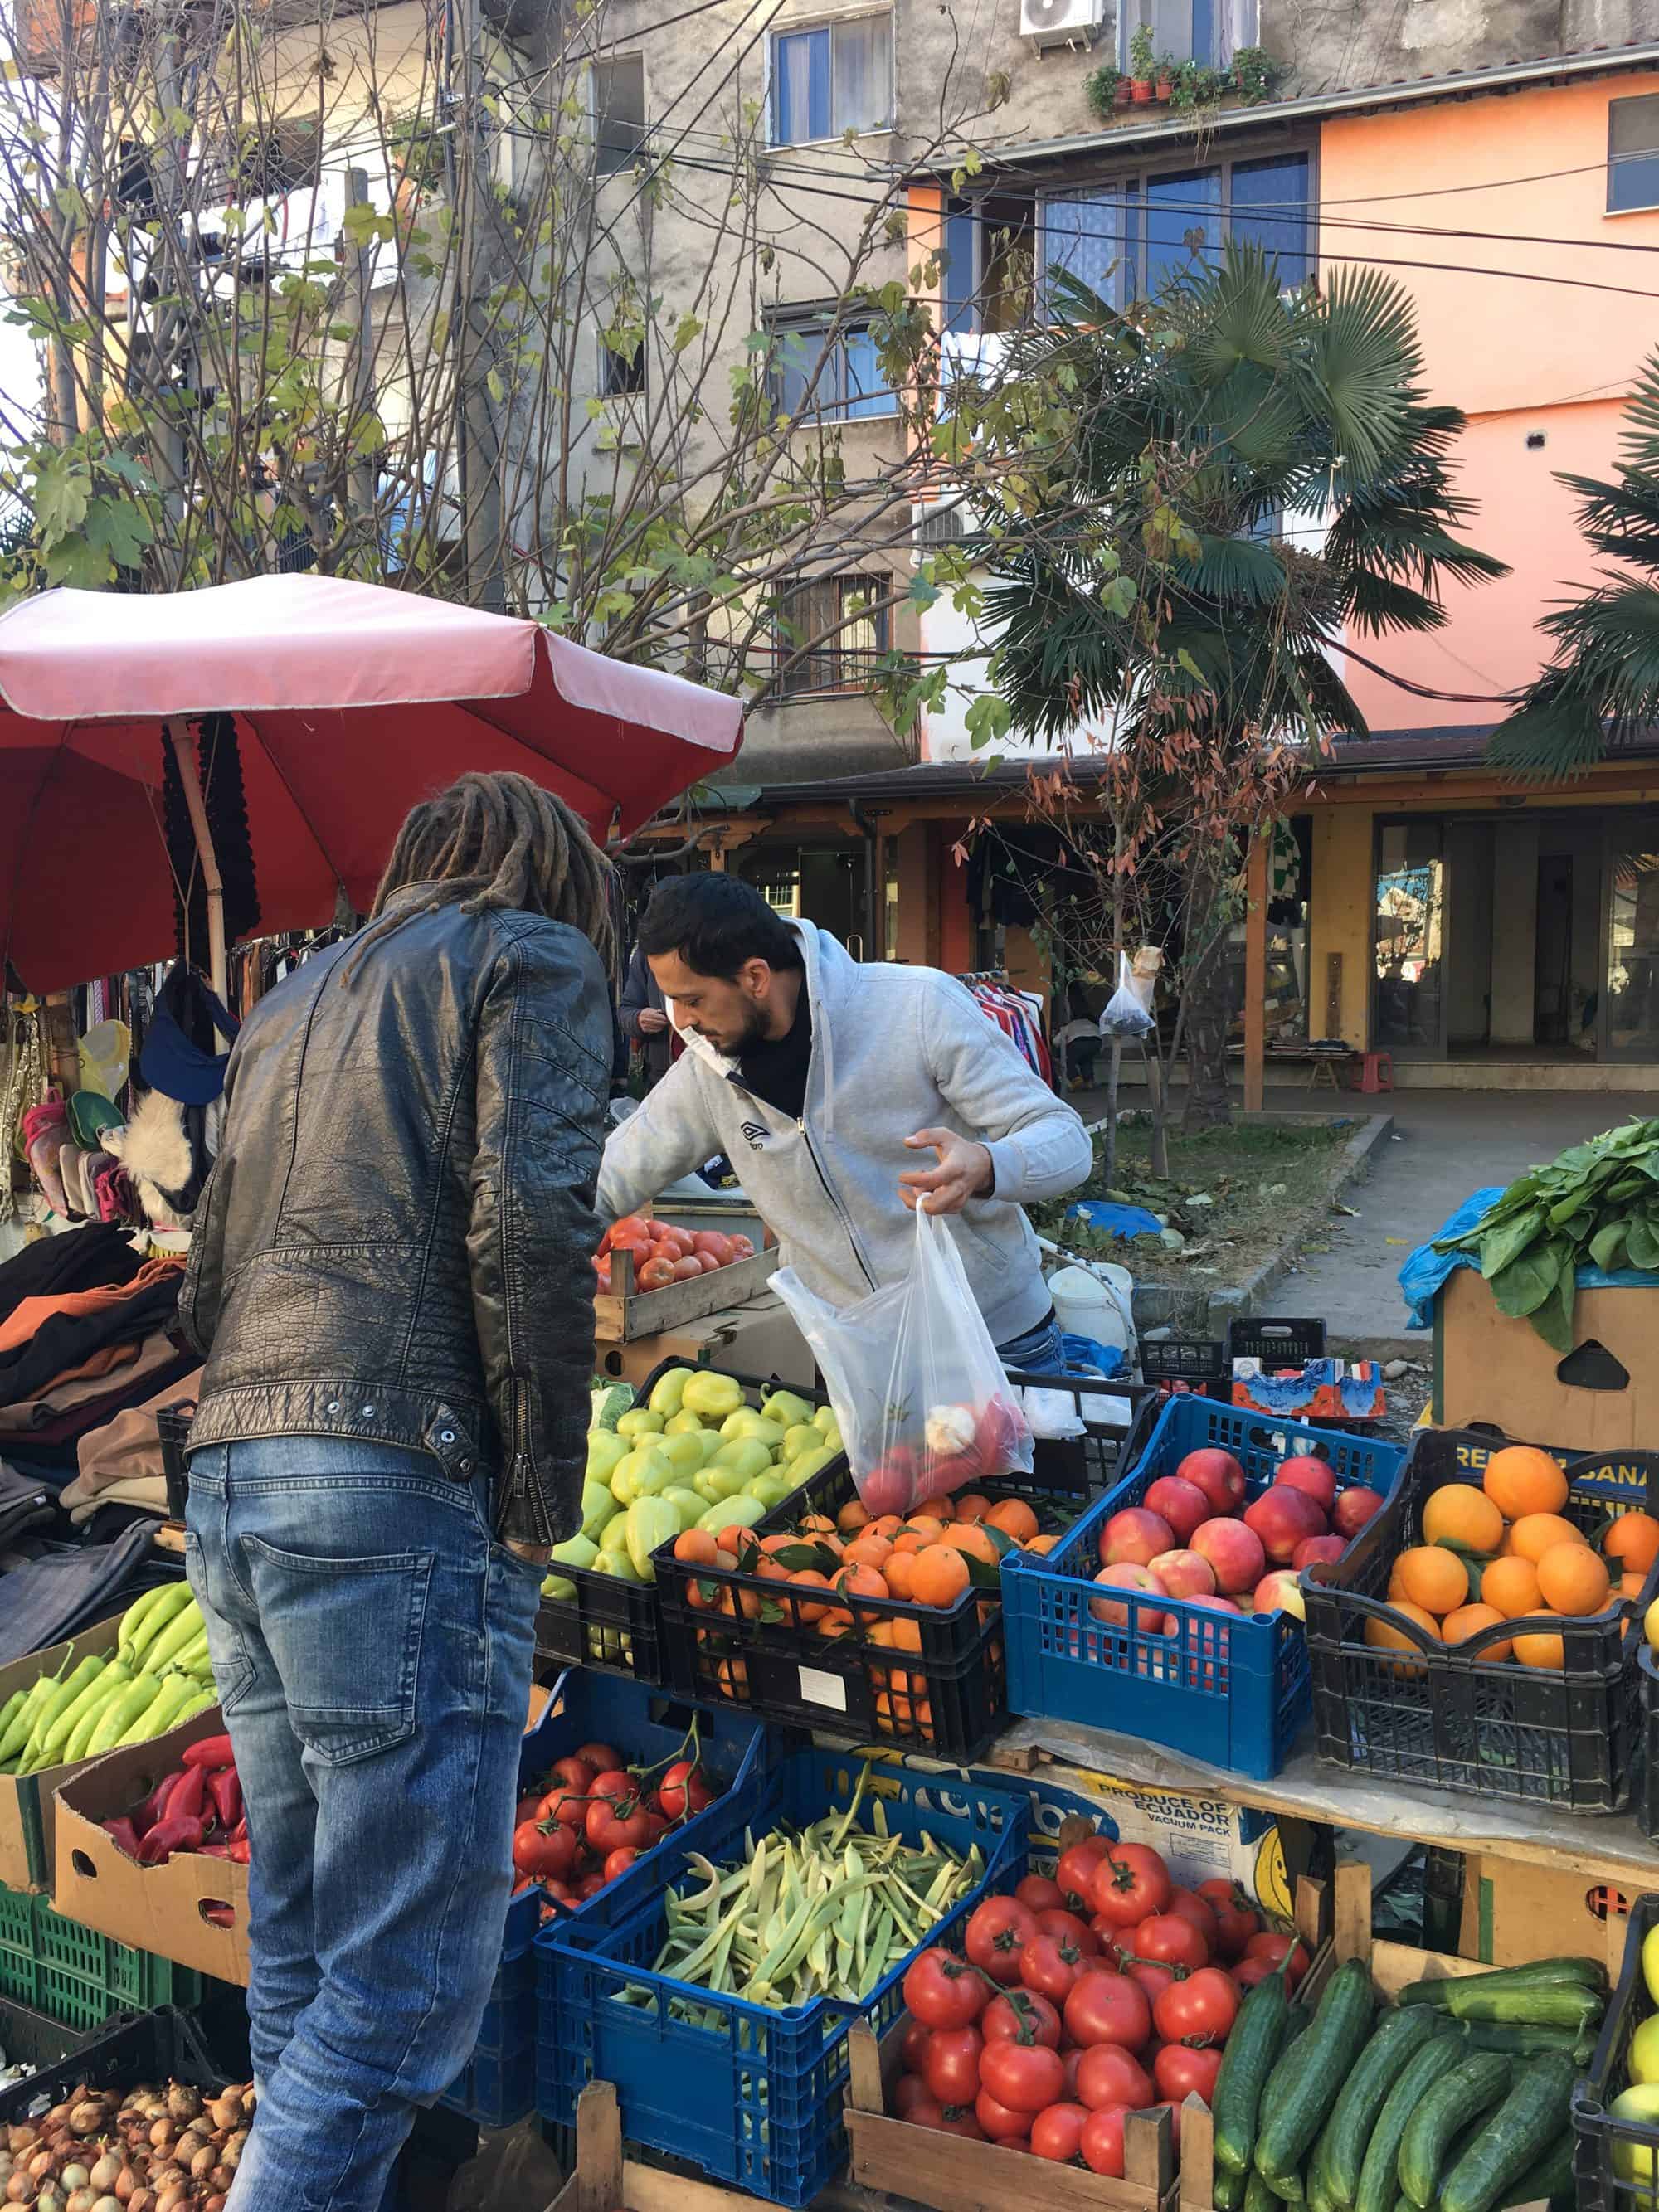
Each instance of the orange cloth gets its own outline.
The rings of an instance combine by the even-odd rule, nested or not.
[[[108,1310],[152,1287],[184,1268],[183,1257],[165,1257],[148,1261],[131,1280],[121,1285],[104,1285],[76,1292],[23,1298],[0,1327],[0,1352],[17,1347],[31,1340],[49,1317],[82,1316]]]

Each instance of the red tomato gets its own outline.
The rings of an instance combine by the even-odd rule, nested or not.
[[[930,2097],[924,2082],[914,2072],[906,2072],[895,2085],[891,2100],[891,2110],[894,2116],[904,2119],[913,2118],[919,2106],[935,2102]]]
[[[1094,1873],[1091,1893],[1095,1911],[1121,1927],[1132,1927],[1166,1909],[1171,1889],[1167,1866],[1160,1855],[1146,1846],[1120,1844],[1111,1847]]]
[[[1079,2148],[1085,2165],[1094,2172],[1115,2178],[1123,2179],[1125,2168],[1124,2131],[1127,2107],[1116,2107],[1093,2112],[1081,2131]]]
[[[1019,1953],[1037,1931],[1033,1913],[1015,1898],[998,1896],[988,1899],[977,1908],[966,1924],[965,1946],[969,1960],[1006,1986],[1019,1981]]]
[[[717,1268],[728,1263],[732,1256],[731,1240],[720,1232],[702,1231],[695,1234],[692,1240],[693,1249],[701,1257],[713,1258]]]
[[[568,1875],[576,1857],[576,1842],[572,1830],[556,1824],[549,1826],[532,1820],[523,1823],[515,1831],[512,1850],[513,1865],[519,1874],[537,1881],[544,1877],[562,1879]]]
[[[1139,1960],[1193,1969],[1206,1966],[1209,1961],[1209,1948],[1205,1938],[1188,1920],[1172,1912],[1150,1915],[1135,1928],[1132,1940],[1133,1954]]]
[[[1014,2111],[1034,2114],[1060,2100],[1064,2081],[1064,2067],[1056,2051],[1044,2045],[994,2041],[986,2045],[980,2063],[981,2083],[995,2100]]]
[[[919,2021],[913,2018],[906,2025],[901,2041],[902,2059],[908,2075],[919,2075],[932,2031]]]
[[[655,1225],[637,1216],[628,1216],[612,1224],[607,1232],[608,1249],[647,1251],[655,1239]]]
[[[960,2028],[973,2025],[985,2010],[989,1993],[983,1978],[951,1952],[937,1945],[921,1954],[906,1972],[902,1987],[903,2000],[913,2018],[927,2028]]]
[[[525,1822],[536,1820],[539,1815],[539,1808],[546,1792],[536,1791],[520,1798],[514,1814],[514,1829]]]
[[[625,1763],[620,1753],[610,1743],[599,1740],[592,1740],[580,1746],[573,1755],[589,1768],[591,1774],[599,1775],[624,1769]]]
[[[605,1878],[602,1870],[595,1870],[583,1877],[576,1888],[577,1901],[585,1902],[599,1893],[605,1886]]]
[[[1199,1883],[1196,1893],[1209,1904],[1216,1915],[1218,1926],[1217,1954],[1229,1960],[1243,1956],[1250,1937],[1260,1931],[1261,1917],[1240,1885],[1218,1877]]]
[[[612,1292],[611,1267],[609,1257],[595,1257],[593,1263],[597,1289],[601,1294],[609,1295]]]
[[[656,1256],[647,1259],[638,1268],[636,1277],[637,1287],[643,1292],[668,1287],[675,1279],[675,1262],[665,1257]]]
[[[711,1802],[714,1794],[701,1767],[694,1762],[681,1759],[672,1764],[665,1771],[658,1792],[661,1811],[672,1821],[703,1810]]]
[[[605,1858],[602,1870],[607,1885],[636,1862],[639,1856],[639,1849],[630,1846],[621,1846],[609,1853]]]
[[[1103,2043],[1085,2051],[1078,2070],[1077,2094],[1079,2100],[1092,2112],[1123,2106],[1142,2110],[1156,2101],[1152,2079],[1132,2052],[1115,2044]]]
[[[585,1828],[588,1807],[588,1797],[586,1792],[574,1792],[561,1786],[551,1790],[539,1802],[536,1815],[543,1820],[552,1820],[580,1834]]]
[[[1265,1932],[1252,1936],[1247,1941],[1245,1960],[1264,1960],[1270,1967],[1276,1966],[1290,1953],[1291,1963],[1286,1971],[1286,1990],[1292,1992],[1307,1972],[1310,1962],[1306,1949],[1289,1936],[1271,1932]]]
[[[652,1848],[670,1832],[671,1823],[659,1812],[647,1810],[646,1816],[648,1832],[645,1849]]]
[[[1079,2104],[1059,2102],[1047,2108],[1032,2122],[1030,2141],[1032,2152],[1037,2156],[1061,2162],[1071,2162],[1079,2154],[1082,2130],[1090,2116],[1086,2109]]]
[[[1060,1853],[1056,1870],[1056,1881],[1070,1910],[1090,1910],[1095,1869],[1106,1854],[1108,1845],[1105,1838],[1095,1836],[1069,1846]]]
[[[705,1271],[702,1261],[695,1255],[688,1255],[673,1262],[672,1273],[674,1281],[700,1279]]]
[[[1224,2054],[1217,2049],[1193,2049],[1174,2043],[1165,2045],[1158,2053],[1152,2068],[1159,2099],[1179,2106],[1189,2094],[1196,2094],[1207,2104],[1212,2104],[1216,2081],[1220,2071]]]
[[[1167,1911],[1188,1920],[1204,1936],[1210,1955],[1215,1956],[1218,1946],[1218,1923],[1216,1913],[1207,1900],[1188,1889],[1176,1887],[1172,1891]]]
[[[981,2024],[988,2044],[1016,2041],[1024,2039],[1057,2051],[1061,2039],[1062,2015],[1048,1997],[1019,1988],[995,1996],[986,2008]]]
[[[568,1755],[555,1761],[550,1772],[550,1787],[557,1783],[574,1791],[586,1793],[592,1790],[595,1771],[585,1761],[577,1755]]]
[[[653,1222],[653,1249],[665,1250],[673,1256],[682,1257],[690,1254],[694,1249],[692,1234],[671,1224]]]
[[[1083,1970],[1084,1954],[1075,1944],[1039,1933],[1025,1946],[1021,1955],[1021,1978],[1025,1988],[1061,2005]]]
[[[1085,2049],[1102,2043],[1115,2043],[1131,2051],[1141,2048],[1150,2035],[1152,2021],[1151,2004],[1146,1994],[1133,1981],[1115,1973],[1096,1970],[1082,1976],[1066,2001],[1064,2026],[1073,2041]]]
[[[619,1765],[612,1768],[595,1772],[589,1785],[589,1796],[615,1802],[635,1797],[638,1794],[639,1784],[632,1774]]]
[[[546,1894],[567,1907],[572,1907],[580,1901],[574,1890],[565,1881],[555,1880],[544,1882],[543,1886]]]
[[[1034,2118],[1030,2113],[1010,2110],[981,2088],[975,2103],[975,2114],[986,2136],[994,2142],[1024,2148]]]
[[[626,1814],[620,1814],[616,1802],[596,1796],[588,1806],[585,1833],[589,1848],[603,1858],[627,1845],[637,1850],[648,1846],[650,1836],[650,1817],[641,1807]]]
[[[1243,1996],[1246,1994],[1276,1970],[1267,1960],[1246,1959],[1237,1963],[1231,1970],[1231,1977]]]
[[[1078,2101],[1077,2084],[1079,2069],[1085,2054],[1081,2049],[1073,2045],[1061,2053],[1064,2073],[1063,2097],[1066,2101]]]
[[[1073,1912],[1064,1910],[1046,1910],[1036,1912],[1037,1927],[1040,1932],[1075,1946],[1086,1957],[1098,1957],[1101,1948],[1099,1938],[1087,1923]]]
[[[937,2118],[929,2118],[922,2123],[939,2131],[949,2133],[974,2141],[984,2141],[984,2132],[972,2112],[934,2106],[932,2109],[939,2114]]]
[[[1014,1894],[1036,1914],[1049,1910],[1060,1908],[1063,1903],[1062,1893],[1058,1884],[1048,1877],[1031,1874],[1018,1883]]]
[[[731,1257],[732,1261],[754,1256],[755,1248],[751,1240],[745,1236],[734,1235],[728,1239],[731,1248]]]
[[[1158,2033],[1169,2042],[1208,2046],[1224,2044],[1237,2018],[1240,2001],[1236,1984],[1225,1972],[1218,1967],[1206,1967],[1174,1984],[1159,1996],[1154,2008],[1154,2021]]]
[[[1150,2003],[1155,2004],[1159,1995],[1174,1982],[1176,1976],[1173,1967],[1148,1961],[1137,1960],[1127,1965],[1124,1971],[1144,1991]]]
[[[923,2060],[922,2076],[930,2093],[944,2106],[970,2105],[980,2091],[981,2057],[986,2040],[975,2026],[934,2032]]]

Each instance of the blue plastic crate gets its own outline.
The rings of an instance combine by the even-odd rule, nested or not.
[[[1397,1484],[1406,1454],[1397,1446],[1244,1412],[1194,1395],[1170,1398],[1128,1474],[1083,1515],[1048,1558],[1015,1552],[1004,1561],[1002,1577],[1010,1707],[1016,1713],[1084,1724],[1155,1741],[1216,1767],[1265,1780],[1278,1772],[1311,1710],[1310,1666],[1303,1627],[1285,1614],[1240,1617],[1174,1600],[1140,1601],[1124,1589],[1111,1593],[1128,1608],[1127,1627],[1103,1624],[1091,1613],[1100,1528],[1115,1512],[1140,1503],[1152,1482],[1197,1448],[1213,1445],[1231,1452],[1243,1468],[1251,1498],[1267,1487],[1279,1461],[1297,1451],[1313,1451],[1330,1462],[1340,1489],[1363,1484],[1387,1497]],[[1152,1632],[1142,1626],[1142,1615],[1167,1615],[1175,1621],[1174,1633]]]
[[[712,1779],[732,1788],[767,1769],[775,1748],[763,1725],[739,1713],[690,1707],[652,1686],[572,1668],[556,1684],[542,1721],[522,1741],[519,1787],[523,1793],[558,1759],[589,1741],[611,1741],[625,1757],[655,1764],[677,1756],[695,1713],[698,1756]],[[487,2125],[505,2125],[532,2110],[536,2026],[536,1979],[532,1946],[545,1897],[533,1889],[509,1899],[504,1927],[501,1962],[486,2008],[473,2061],[442,2101]],[[604,1923],[628,1908],[630,1893],[619,1881],[562,1917]],[[694,1844],[723,1801],[719,1800],[680,1832]],[[641,1862],[641,1880],[654,1882],[661,1877]],[[517,2111],[500,2117],[514,2097],[520,2100]]]
[[[574,1921],[550,1924],[538,1937],[538,2110],[557,2125],[571,2124],[580,2090],[596,2078],[616,2085],[624,2138],[686,2159],[715,2179],[790,2207],[807,2204],[846,2160],[842,2094],[848,2074],[847,2031],[856,2016],[884,2031],[900,2012],[904,1959],[859,2007],[823,2000],[782,2012],[692,1988],[652,1970],[667,1931],[663,1889],[696,1887],[703,1881],[677,1844],[654,1886],[608,1929]],[[960,1850],[977,1843],[988,1863],[983,1881],[926,1940],[933,1942],[962,1923],[986,1893],[1012,1889],[1026,1871],[1030,1804],[1026,1791],[992,1788],[958,1774],[932,1774],[874,1763],[866,1792],[880,1796],[890,1829],[913,1839],[928,1832]],[[716,1830],[694,1846],[718,1862],[742,1849],[744,1829],[764,1833],[782,1820],[801,1826],[850,1802],[863,1764],[854,1754],[814,1748],[795,1753],[771,1775],[734,1793]],[[722,2015],[716,2027],[695,2026],[672,2014],[677,1998]]]

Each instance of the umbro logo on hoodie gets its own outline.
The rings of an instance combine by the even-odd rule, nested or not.
[[[757,1152],[764,1148],[769,1134],[765,1127],[752,1121],[746,1121],[740,1125],[740,1133],[751,1149]]]

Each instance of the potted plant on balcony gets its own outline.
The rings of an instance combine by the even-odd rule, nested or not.
[[[1151,26],[1144,22],[1137,26],[1129,40],[1128,56],[1132,99],[1137,104],[1150,103],[1154,96],[1155,50]]]
[[[1093,71],[1085,82],[1085,96],[1092,111],[1103,120],[1109,120],[1116,109],[1129,103],[1131,94],[1130,80],[1126,74],[1109,65],[1104,65]]]
[[[1259,104],[1269,99],[1280,78],[1283,65],[1260,46],[1240,47],[1234,54],[1229,72],[1232,85],[1248,104]]]
[[[1177,68],[1177,64],[1172,56],[1165,54],[1158,58],[1155,76],[1157,99],[1159,103],[1168,105],[1172,100]]]
[[[1198,62],[1190,60],[1182,63],[1176,69],[1170,103],[1175,112],[1193,114],[1216,108],[1228,82],[1223,73]]]

